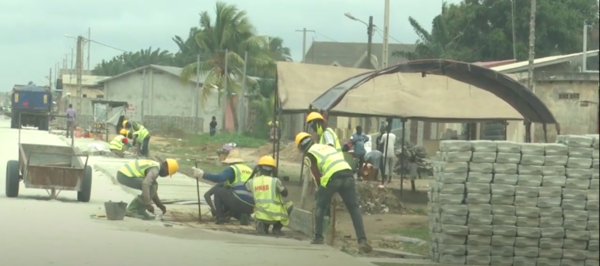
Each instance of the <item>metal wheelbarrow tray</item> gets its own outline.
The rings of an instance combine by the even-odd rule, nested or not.
[[[83,202],[89,202],[91,197],[92,177],[92,168],[87,164],[89,156],[85,155],[77,155],[73,147],[65,146],[59,146],[19,143],[19,160],[12,160],[7,162],[6,179],[6,197],[17,197],[19,192],[19,181],[23,181],[25,188],[44,189],[47,191],[51,199],[55,199],[61,191],[77,191],[77,200]],[[85,162],[82,162],[81,157],[85,157]]]

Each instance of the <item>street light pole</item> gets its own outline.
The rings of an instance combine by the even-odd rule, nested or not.
[[[390,0],[385,0],[384,16],[383,43],[382,68],[386,68],[388,65],[388,57],[389,31],[389,22],[390,4]]]
[[[371,58],[372,54],[372,46],[373,28],[374,28],[373,21],[373,16],[369,16],[369,21],[367,30],[368,35],[367,52],[367,59],[370,67],[372,67],[373,66]]]

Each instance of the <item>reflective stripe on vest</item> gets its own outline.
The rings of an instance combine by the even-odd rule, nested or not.
[[[158,162],[151,160],[136,160],[126,164],[126,165],[120,168],[119,172],[120,172],[126,176],[132,178],[144,178],[146,170],[153,167],[160,167],[160,164]]]
[[[334,130],[328,127],[325,131],[330,133],[332,136],[334,140],[334,147],[338,152],[342,153],[342,148],[341,146],[338,138],[337,135]],[[326,140],[324,136],[326,134],[322,134],[320,137],[319,144],[327,145]]]
[[[227,185],[233,190],[234,194],[240,199],[251,205],[254,205],[254,198],[251,192],[247,190],[245,185],[247,180],[249,179],[252,174],[253,170],[245,164],[235,164],[230,166],[234,171],[235,176],[235,180],[233,183],[227,182]]]
[[[114,150],[122,150],[124,146],[123,142],[122,142],[125,137],[121,135],[117,135],[109,144],[109,149]]]
[[[254,177],[252,181],[252,192],[254,196],[255,204],[254,208],[255,212],[254,214],[256,219],[268,221],[280,221],[283,225],[287,225],[289,223],[289,219],[286,205],[284,205],[280,195],[277,192],[277,183],[278,179],[267,176]]]
[[[341,156],[339,152],[332,147],[328,145],[318,144],[314,144],[307,152],[311,154],[316,158],[318,168],[321,172],[322,176],[320,180],[320,185],[324,187],[326,186],[331,176],[335,173],[344,170],[350,170],[352,169],[343,156]]]
[[[134,132],[133,134],[137,135],[137,141],[141,141],[145,139],[149,134],[149,131],[142,125],[138,123],[134,122],[132,122],[132,128]]]

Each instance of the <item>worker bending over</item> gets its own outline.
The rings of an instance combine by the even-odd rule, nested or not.
[[[254,210],[254,217],[257,222],[256,229],[259,234],[268,234],[269,226],[273,225],[272,233],[279,236],[283,227],[289,225],[289,216],[293,208],[291,202],[285,203],[281,197],[287,197],[288,191],[279,179],[275,177],[277,172],[275,161],[273,157],[269,156],[262,156],[259,160],[254,172],[255,176],[247,181],[246,188],[253,193],[255,203]]]
[[[109,142],[109,148],[113,153],[114,154],[119,157],[122,158],[124,157],[124,150],[127,145],[128,148],[132,146],[127,137],[127,135],[128,131],[124,129],[121,129],[119,135],[118,135]]]
[[[223,172],[216,174],[204,173],[204,171],[193,166],[194,177],[198,179],[202,178],[217,183],[225,183],[224,187],[214,187],[214,191],[215,216],[217,224],[222,224],[226,222],[225,215],[227,211],[230,211],[232,216],[240,221],[240,225],[248,225],[250,216],[253,212],[254,206],[254,199],[252,193],[246,188],[245,184],[252,174],[252,169],[246,165],[241,157],[238,149],[232,149],[222,163],[229,166]]]
[[[136,122],[131,122],[127,120],[126,120],[124,121],[123,122],[123,127],[129,131],[133,131],[133,140],[134,146],[136,143],[140,143],[141,147],[140,148],[140,154],[147,157],[149,152],[149,146],[148,148],[150,138],[150,134],[148,130],[142,125]]]
[[[319,186],[317,192],[315,231],[315,237],[311,244],[323,244],[324,240],[323,235],[323,222],[325,214],[325,210],[329,205],[334,194],[338,193],[342,199],[350,215],[358,241],[360,250],[365,253],[371,252],[372,248],[367,242],[361,213],[359,207],[358,198],[356,190],[356,182],[353,176],[353,169],[344,159],[337,150],[330,146],[319,144],[315,144],[310,134],[302,132],[295,137],[295,142],[299,150],[309,159],[311,171],[316,182]]]
[[[158,186],[157,180],[159,176],[162,177],[171,176],[177,172],[179,168],[177,161],[173,159],[167,159],[161,163],[151,160],[134,160],[124,165],[117,173],[117,181],[124,186],[134,189],[142,191],[141,196],[135,197],[131,203],[127,207],[126,215],[130,217],[140,218],[146,220],[154,219],[154,215],[149,215],[146,211],[154,214],[154,208],[152,202],[165,214],[167,210],[165,206],[161,201],[157,194]]]

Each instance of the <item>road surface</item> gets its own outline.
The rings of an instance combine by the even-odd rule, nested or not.
[[[372,265],[325,246],[314,246],[302,241],[234,234],[183,227],[166,227],[158,221],[144,221],[127,218],[123,221],[109,221],[91,218],[92,214],[103,213],[103,203],[108,200],[129,202],[132,196],[113,183],[111,178],[99,171],[94,171],[92,199],[89,203],[76,202],[76,192],[62,192],[56,200],[48,200],[48,195],[45,190],[26,189],[21,184],[19,198],[6,198],[4,192],[5,181],[1,181],[0,210],[2,210],[0,226],[0,248],[0,265],[26,265],[30,266],[45,265],[75,266],[92,265],[104,266],[155,265],[174,265],[181,266],[194,265],[251,266],[255,265],[282,266],[331,265],[359,266]],[[18,130],[10,129],[10,120],[0,118],[0,173],[6,173],[6,161],[17,159]],[[23,129],[21,133],[21,141],[25,143],[56,145],[66,145],[58,136],[33,129]],[[92,166],[95,158],[90,157]]]

